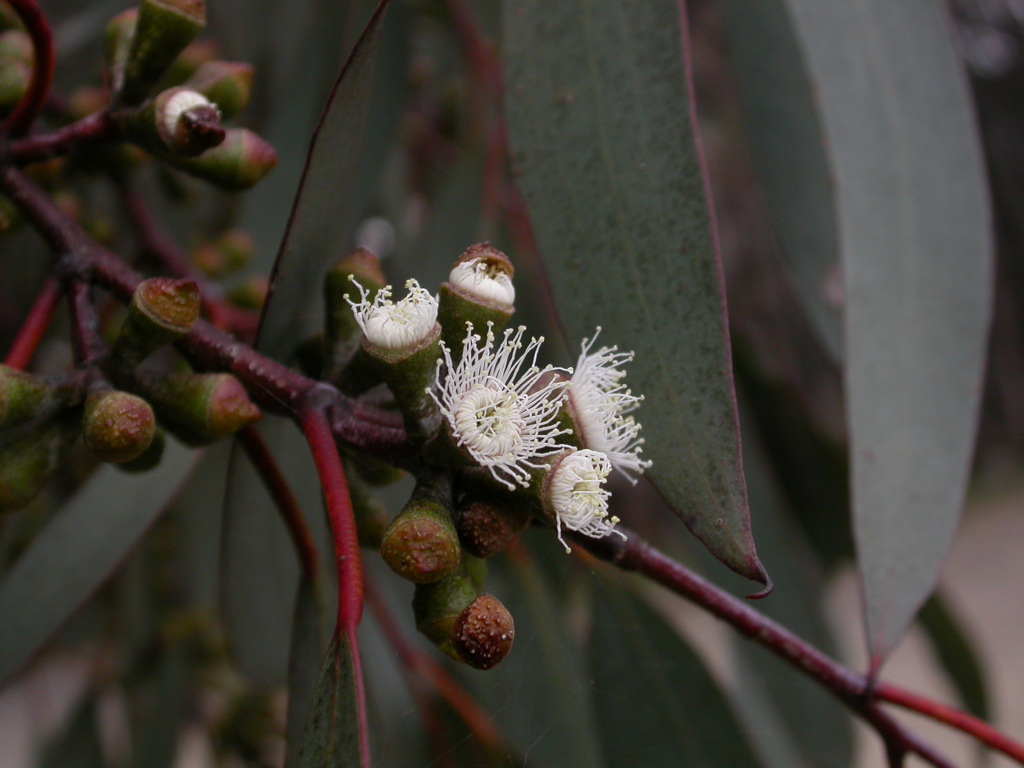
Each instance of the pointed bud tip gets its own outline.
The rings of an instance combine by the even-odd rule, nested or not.
[[[452,635],[452,646],[460,658],[472,667],[482,670],[488,670],[500,663],[507,655],[511,649],[514,641],[515,631],[513,618],[505,606],[495,596],[484,594],[478,597],[459,615],[454,624]]]
[[[153,439],[156,428],[155,415],[150,405],[140,397],[125,392],[113,391],[92,393],[86,400],[82,427],[83,437],[88,448],[101,462],[120,463],[136,459],[148,449]]]
[[[261,419],[261,411],[250,399],[243,385],[233,376],[225,374],[220,376],[209,402],[209,428],[215,439],[232,434]]]

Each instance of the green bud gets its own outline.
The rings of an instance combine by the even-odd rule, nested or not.
[[[515,634],[514,622],[507,608],[495,596],[484,594],[476,598],[455,620],[452,631],[452,647],[459,659],[476,669],[485,670],[491,669],[503,660],[511,649]]]
[[[218,55],[218,47],[216,41],[209,39],[199,39],[193,41],[180,53],[158,81],[157,90],[160,90],[182,84],[195,73],[197,69],[205,63],[216,59]]]
[[[200,309],[200,298],[197,284],[193,280],[158,277],[143,281],[136,290],[130,303],[127,316],[112,349],[112,363],[116,366],[128,369],[133,368],[150,354],[187,334],[198,320]]]
[[[139,16],[139,8],[131,8],[120,13],[112,18],[108,23],[105,29],[104,40],[104,50],[106,65],[110,74],[109,78],[112,91],[119,92],[123,84],[125,65],[132,46],[132,42]]]
[[[188,445],[201,445],[211,443],[236,432],[246,426],[259,420],[261,413],[241,384],[233,375],[220,373],[160,375],[140,373],[137,378],[138,389],[153,406],[161,424]]]
[[[411,499],[384,532],[380,548],[382,557],[395,573],[407,580],[417,584],[426,584],[440,580],[455,569],[461,561],[461,550],[451,515],[452,480],[450,474],[424,470],[419,477]]]
[[[32,46],[27,34],[20,30],[8,30],[0,34],[0,114],[8,114],[20,100],[26,91],[31,78]]]
[[[453,355],[453,360],[457,365],[466,333],[466,324],[471,323],[478,328],[486,328],[489,321],[496,332],[505,326],[513,314],[515,293],[512,283],[514,268],[505,254],[485,242],[469,247],[454,263],[448,281],[442,284],[439,291],[438,319],[444,329],[443,339]]]
[[[121,90],[121,102],[130,105],[140,103],[188,44],[204,29],[206,21],[205,4],[202,0],[141,0],[137,22],[124,68],[124,80]]]
[[[251,188],[272,170],[277,162],[277,156],[272,146],[254,133],[245,128],[227,129],[224,141],[218,146],[205,152],[197,157],[167,157],[167,161],[180,170],[230,191],[241,191]]]
[[[226,134],[225,130],[220,124],[220,111],[203,94],[185,87],[175,87],[166,90],[137,109],[123,110],[117,114],[119,129],[129,139],[150,152],[164,158],[170,156],[195,157],[223,142]]]
[[[39,494],[58,468],[62,454],[68,443],[69,433],[66,423],[54,422],[39,430],[30,433],[0,446],[0,512],[12,511],[23,508]]]
[[[192,253],[192,263],[207,276],[214,278],[223,277],[242,268],[249,263],[255,248],[252,236],[240,229],[234,228],[227,230],[211,242],[202,243]]]
[[[40,377],[0,364],[0,429],[7,429],[45,414],[59,399],[58,390]]]
[[[425,340],[412,350],[390,350],[375,346],[364,338],[361,349],[369,355],[377,371],[387,384],[403,414],[406,429],[410,439],[415,443],[424,443],[439,432],[441,417],[436,404],[427,392],[433,384],[436,373],[436,363],[440,356],[441,327],[436,323]]]
[[[117,465],[119,469],[132,473],[138,473],[148,471],[159,465],[165,448],[165,438],[163,430],[157,427],[154,432],[153,438],[146,450],[134,459]]]
[[[269,291],[269,280],[263,275],[253,275],[243,281],[229,291],[226,297],[231,303],[240,308],[259,312],[265,301]]]
[[[472,499],[463,503],[458,511],[456,527],[460,541],[465,551],[478,558],[488,558],[503,550],[512,538],[528,525],[531,515],[524,505],[517,505],[488,500]]]
[[[358,248],[335,263],[326,273],[324,282],[326,358],[324,372],[324,377],[329,380],[339,380],[342,390],[350,394],[358,394],[357,388],[369,388],[381,380],[376,374],[369,376],[365,375],[365,366],[358,365],[345,373],[346,366],[353,362],[361,343],[362,333],[348,301],[357,302],[361,299],[358,290],[349,277],[353,277],[373,296],[386,285],[386,279],[377,256],[367,249]]]
[[[85,404],[82,425],[83,438],[87,447],[94,456],[104,462],[121,463],[135,460],[145,453],[153,441],[156,428],[155,415],[150,405],[140,397],[124,392],[108,390],[89,394]]]
[[[230,119],[238,115],[249,103],[252,87],[253,67],[248,63],[213,60],[202,64],[184,84],[188,87],[202,94],[217,105],[225,119]]]
[[[413,601],[413,610],[417,629],[430,640],[443,652],[457,660],[462,661],[452,644],[453,631],[457,620],[464,610],[471,605],[478,595],[476,588],[464,570],[460,568],[437,582],[416,586]]]

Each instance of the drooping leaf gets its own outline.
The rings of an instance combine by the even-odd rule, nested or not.
[[[854,530],[865,597],[868,646],[876,669],[904,634],[915,613],[934,586],[962,507],[972,452],[985,362],[985,341],[991,304],[992,248],[984,173],[970,100],[944,7],[925,0],[894,3],[872,0],[856,4],[786,0],[819,102],[825,142],[835,183],[839,241],[845,299],[845,382],[851,447]]]
[[[110,466],[101,467],[70,500],[10,569],[0,588],[0,684],[19,670],[48,638],[85,602],[117,567],[171,500],[201,454],[186,449],[169,439],[160,465],[152,471],[135,475],[126,474]]]
[[[306,721],[297,763],[300,768],[354,768],[361,765],[357,720],[357,704],[351,647],[344,634],[339,633],[333,640],[324,660]]]
[[[736,720],[726,698],[705,667],[702,661],[663,620],[618,584],[609,583],[594,604],[589,663],[592,679],[592,693],[606,765],[642,765],[646,768],[686,766],[690,768],[740,768],[760,766]]]
[[[842,331],[835,293],[839,289],[838,238],[835,216],[835,196],[815,96],[784,0],[727,0],[723,5],[731,57],[734,61],[754,162],[763,186],[773,228],[799,294],[818,335],[835,360],[841,357]]]
[[[919,615],[919,622],[934,646],[937,658],[958,692],[967,710],[977,717],[984,720],[989,719],[989,696],[980,658],[969,636],[965,633],[961,620],[953,611],[941,591],[937,591],[923,606]]]
[[[318,662],[323,656],[324,617],[322,605],[315,585],[303,575],[295,603],[289,663],[288,694],[288,712],[286,722],[286,768],[297,765],[299,749],[302,743],[302,736],[317,680]]]
[[[637,351],[629,375],[630,386],[647,397],[639,418],[645,426],[645,457],[654,461],[648,476],[696,536],[722,561],[741,574],[764,583],[768,580],[752,541],[741,459],[721,272],[691,121],[683,56],[679,5],[674,0],[543,3],[535,0],[514,0],[505,6],[506,109],[513,156],[564,327],[572,347],[603,324],[602,342]]]
[[[299,188],[271,277],[271,288],[263,310],[258,345],[261,351],[279,357],[287,355],[295,345],[305,319],[320,305],[311,298],[320,296],[320,282],[327,267],[352,247],[349,237],[356,209],[352,202],[360,157],[360,149],[370,102],[375,56],[389,1],[381,0],[338,76],[313,136]]]

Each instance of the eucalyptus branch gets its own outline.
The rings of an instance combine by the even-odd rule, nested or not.
[[[3,127],[8,134],[15,136],[25,132],[43,109],[53,80],[55,64],[55,55],[51,31],[46,17],[36,0],[8,0],[9,4],[23,23],[32,43],[33,53],[33,67],[28,87],[21,99],[4,121]]]
[[[40,290],[5,359],[5,364],[13,368],[23,369],[28,366],[53,318],[54,313],[62,295],[60,283],[55,276],[51,275],[45,281]]]

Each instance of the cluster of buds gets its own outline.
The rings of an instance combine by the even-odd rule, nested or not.
[[[511,617],[496,597],[479,593],[482,560],[502,550],[532,520],[549,524],[568,553],[565,531],[597,538],[618,534],[618,518],[610,514],[607,481],[614,468],[633,484],[650,464],[641,458],[640,426],[633,414],[643,400],[625,387],[623,366],[633,358],[614,347],[595,348],[597,335],[584,341],[574,369],[538,364],[543,338],[527,338],[525,326],[503,329],[514,313],[513,267],[505,255],[484,242],[470,247],[456,262],[436,297],[413,280],[405,282],[405,295],[398,299],[371,253],[362,250],[338,263],[327,280],[327,330],[321,350],[322,375],[354,395],[385,383],[402,415],[411,441],[421,449],[420,468],[412,498],[386,529],[379,549],[393,571],[416,585],[414,603],[417,627],[444,652],[481,669],[497,664],[510,648],[515,632]]]
[[[0,365],[0,512],[21,509],[41,492],[80,433],[85,448],[94,458],[129,471],[144,471],[159,464],[164,444],[164,429],[191,446],[212,443],[256,421],[262,415],[238,380],[226,373],[161,373],[139,367],[147,358],[188,333],[199,318],[199,296],[195,282],[154,277],[139,284],[108,355],[86,369],[48,379]]]

